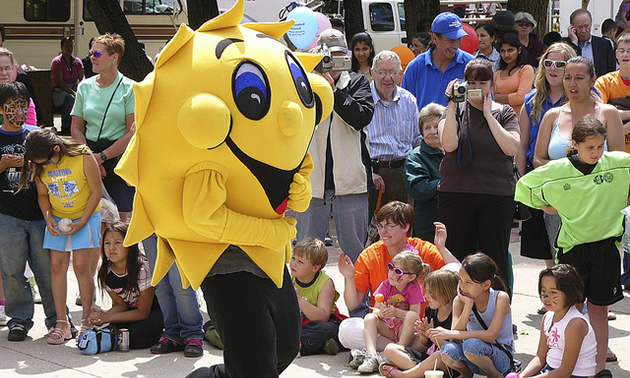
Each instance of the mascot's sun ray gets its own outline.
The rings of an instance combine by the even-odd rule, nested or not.
[[[229,245],[239,246],[280,288],[285,264],[290,255],[290,241],[295,235],[295,220],[283,217],[287,206],[299,211],[307,209],[311,196],[310,175],[312,162],[307,150],[316,125],[332,111],[333,99],[331,87],[323,78],[309,73],[321,59],[320,55],[294,54],[277,40],[293,25],[293,21],[274,23],[239,24],[243,14],[244,2],[239,0],[233,8],[194,31],[183,24],[161,53],[154,71],[142,82],[134,86],[135,100],[136,132],[115,171],[136,189],[133,214],[125,245],[137,243],[154,233],[158,236],[158,256],[152,283],[158,283],[175,261],[181,274],[183,286],[198,287],[217,260]]]

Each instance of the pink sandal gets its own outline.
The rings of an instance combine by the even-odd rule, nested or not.
[[[65,330],[56,326],[50,329],[47,338],[47,343],[53,345],[58,345],[63,344],[66,340],[70,340],[72,337],[69,322],[64,320],[58,320],[57,323],[65,323],[66,325]]]
[[[379,369],[379,373],[384,376],[387,377],[392,378],[392,371],[397,370],[401,370],[396,366],[394,365],[390,362],[384,362],[380,364]]]
[[[93,329],[94,327],[93,325],[89,324],[87,319],[82,319],[81,324],[81,326],[76,338],[78,340],[85,332]]]

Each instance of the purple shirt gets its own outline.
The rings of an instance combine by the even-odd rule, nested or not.
[[[79,70],[83,69],[83,65],[80,59],[76,57],[72,56],[73,62],[68,68],[61,54],[52,59],[51,65],[51,71],[52,87],[55,88],[61,86],[57,82],[54,74],[53,76],[52,71],[58,70],[62,72],[63,80],[67,85],[76,89],[76,85],[79,80]]]

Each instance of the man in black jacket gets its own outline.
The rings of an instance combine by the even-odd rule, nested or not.
[[[616,70],[616,63],[614,50],[610,41],[604,38],[591,35],[592,19],[591,13],[585,9],[576,9],[570,16],[570,25],[568,29],[568,33],[569,37],[564,40],[568,43],[576,50],[577,54],[593,60],[597,76],[601,76],[605,74]]]

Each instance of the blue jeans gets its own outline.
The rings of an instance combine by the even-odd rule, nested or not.
[[[507,373],[511,367],[511,363],[510,359],[505,352],[498,348],[498,347],[477,339],[465,339],[461,344],[453,343],[447,343],[442,346],[441,353],[448,356],[455,362],[464,361],[470,370],[475,374],[486,375],[484,371],[472,363],[466,358],[465,353],[472,354],[478,356],[486,356],[490,357],[496,369],[503,374]]]
[[[194,339],[203,339],[204,333],[202,328],[203,322],[203,318],[200,311],[195,291],[190,286],[183,290],[180,274],[175,264],[173,264],[164,278],[159,282],[155,288],[155,294],[158,300],[162,312],[164,327],[164,332],[168,338],[177,343],[182,345],[185,340]],[[153,270],[156,262],[157,254],[157,237],[153,235],[143,241],[145,252],[152,270]]]
[[[368,220],[368,193],[335,196],[334,190],[326,190],[323,198],[312,198],[308,209],[303,213],[296,213],[297,225],[297,240],[299,241],[307,237],[313,237],[324,241],[329,224],[331,204],[336,227],[337,237],[342,251],[351,258],[354,264],[363,249],[367,238]]]
[[[46,317],[45,322],[47,329],[56,325],[56,315],[51,286],[51,261],[50,250],[43,248],[44,231],[46,226],[44,220],[27,221],[0,213],[0,269],[4,287],[6,315],[12,318],[9,322],[9,328],[14,323],[23,324],[28,331],[33,325],[34,304],[29,282],[24,275],[25,265],[27,261],[33,273],[41,295],[44,312]]]

